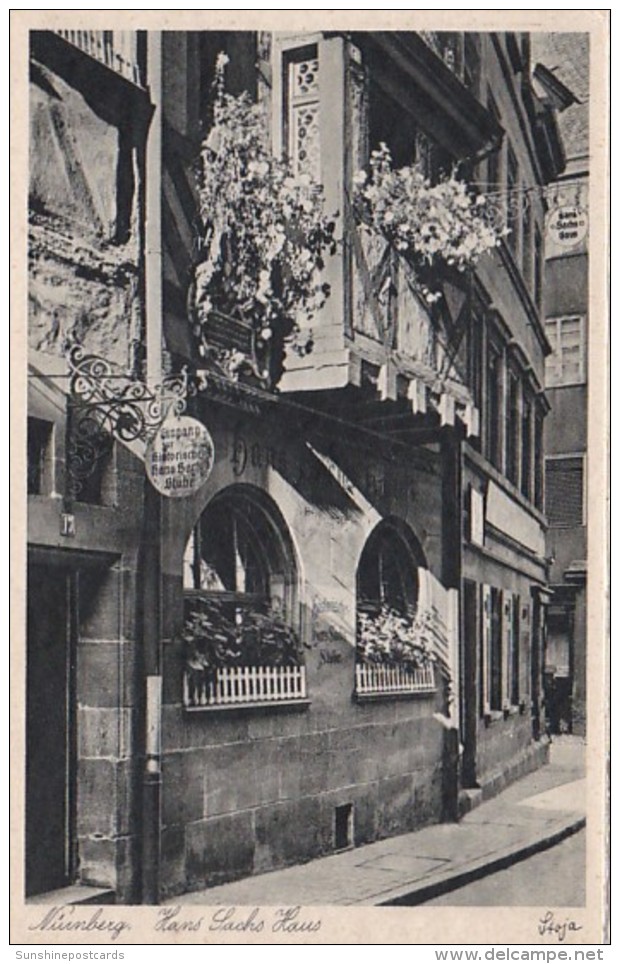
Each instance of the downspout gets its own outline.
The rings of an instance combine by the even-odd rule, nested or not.
[[[162,689],[161,548],[161,499],[145,474],[144,526],[141,546],[142,592],[142,695],[144,710],[141,755],[143,763],[142,783],[141,900],[143,904],[158,904],[160,894],[161,800],[161,693]],[[146,157],[145,243],[146,381],[152,390],[161,383],[162,374],[162,230],[161,219],[162,159],[162,64],[160,31],[147,31],[147,61],[149,89],[154,112],[147,142]]]
[[[460,743],[459,703],[461,696],[459,657],[460,637],[460,621],[459,617],[462,575],[463,527],[462,496],[462,449],[463,429],[461,421],[455,420],[454,424],[444,424],[440,431],[440,442],[442,473],[442,583],[448,591],[449,601],[449,621],[448,630],[452,651],[452,671],[455,677],[451,682],[453,704],[450,714],[450,724],[444,727],[443,777],[442,781],[443,809],[442,818],[445,822],[458,820]]]

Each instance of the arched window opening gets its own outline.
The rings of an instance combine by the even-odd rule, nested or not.
[[[357,587],[358,609],[374,614],[384,607],[401,612],[416,606],[418,595],[417,561],[410,547],[393,526],[388,523],[383,523],[373,531],[367,542],[359,562],[357,577]]]
[[[254,607],[267,608],[290,619],[293,613],[296,577],[296,569],[292,546],[282,522],[274,517],[275,507],[269,512],[259,500],[245,490],[230,490],[212,501],[190,535],[184,557],[184,585],[186,590],[199,592],[202,597],[229,603],[241,610]]]
[[[401,523],[385,520],[371,533],[360,557],[357,573],[356,679],[355,691],[357,697],[433,692],[435,688],[432,614],[419,607],[419,567],[424,565],[424,557],[415,537]]]
[[[186,661],[184,701],[188,710],[214,706],[305,700],[305,673],[300,640],[295,627],[297,571],[291,540],[277,507],[262,493],[245,486],[235,486],[218,495],[208,506],[190,535],[184,556],[185,625],[183,633]]]

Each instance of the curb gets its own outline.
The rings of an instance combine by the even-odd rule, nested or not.
[[[549,835],[517,848],[495,856],[490,860],[473,864],[467,868],[441,880],[421,886],[402,886],[377,902],[374,906],[414,906],[438,897],[511,866],[538,853],[551,848],[586,827],[586,817],[582,816],[563,826]]]

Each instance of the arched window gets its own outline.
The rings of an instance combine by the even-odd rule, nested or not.
[[[234,486],[217,495],[206,508],[188,541],[184,557],[185,624],[183,634],[186,661],[184,691],[185,706],[192,710],[216,706],[279,702],[297,702],[305,700],[306,686],[301,642],[295,628],[297,571],[292,543],[279,510],[265,494],[249,486]]]
[[[418,566],[424,564],[423,556],[412,534],[396,522],[384,521],[377,526],[368,539],[360,558],[357,573],[357,598],[358,610],[374,613],[385,607],[401,612],[416,606],[418,598]]]
[[[357,606],[355,692],[357,698],[374,698],[383,695],[433,693],[436,687],[433,666],[434,659],[431,627],[428,614],[418,608],[420,566],[426,568],[421,547],[406,525],[398,520],[384,520],[371,533],[362,552],[357,569]]]
[[[213,597],[241,608],[253,607],[268,608],[290,619],[293,615],[297,577],[293,547],[277,507],[262,493],[243,486],[236,486],[215,497],[205,510],[189,538],[184,557],[184,589],[199,591],[203,597]]]

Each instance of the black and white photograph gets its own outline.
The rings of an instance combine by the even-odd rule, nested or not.
[[[606,940],[608,693],[606,451],[608,186],[606,179],[608,11],[477,11],[405,11],[167,11],[64,11],[14,13],[12,68],[20,83],[15,202],[22,232],[13,249],[21,278],[11,337],[23,384],[14,495],[24,523],[16,538],[12,650],[16,675],[12,772],[19,788],[13,849],[14,938],[21,943],[378,943],[467,943],[604,944]],[[349,941],[334,938],[350,919],[357,922]]]

